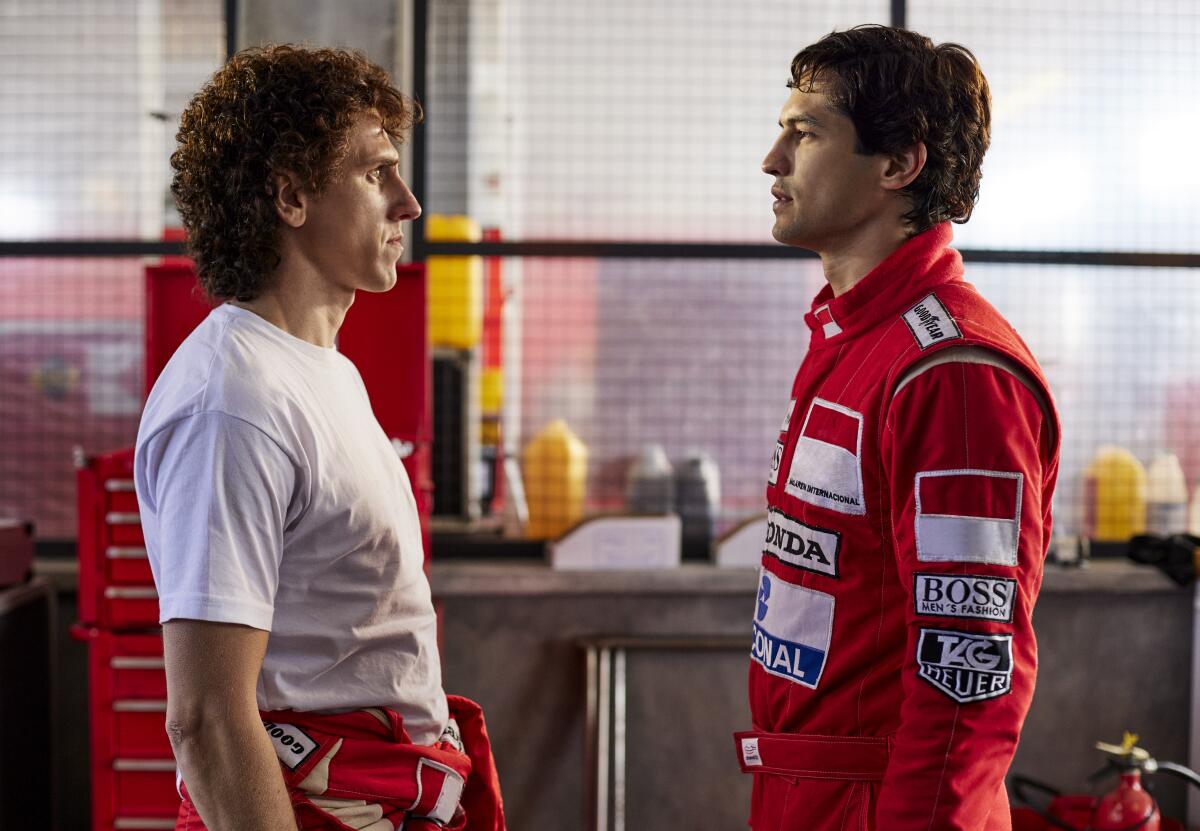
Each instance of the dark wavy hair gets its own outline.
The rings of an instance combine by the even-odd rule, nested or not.
[[[927,148],[927,162],[918,177],[904,189],[912,208],[903,217],[914,235],[946,220],[964,224],[970,217],[979,194],[982,161],[990,140],[990,90],[974,54],[960,44],[946,43],[935,46],[929,38],[904,29],[875,25],[867,25],[829,34],[794,56],[788,87],[808,92],[818,89],[855,124],[859,153],[896,153],[922,140]]]
[[[419,107],[395,88],[385,70],[369,61],[361,52],[276,45],[244,50],[233,56],[192,99],[182,114],[171,164],[174,171],[171,188],[188,234],[188,249],[196,264],[202,289],[213,300],[252,300],[262,291],[266,278],[280,263],[277,235],[279,222],[273,203],[272,175],[288,172],[318,194],[338,174],[347,154],[350,127],[360,112],[375,111],[381,118],[383,128],[397,144],[421,116]]]

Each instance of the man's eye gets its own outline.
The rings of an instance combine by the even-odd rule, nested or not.
[[[811,135],[808,131],[796,130],[795,135],[798,140],[802,139]]]

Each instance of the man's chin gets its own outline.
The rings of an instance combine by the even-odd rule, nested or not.
[[[788,226],[777,223],[772,230],[772,235],[777,242],[793,247],[805,248],[809,248],[801,231],[793,226]]]

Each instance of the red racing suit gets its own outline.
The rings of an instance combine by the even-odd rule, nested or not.
[[[362,710],[333,715],[283,711],[262,713],[263,722],[276,751],[300,831],[346,831],[362,827],[400,829],[411,831],[506,831],[499,785],[481,708],[469,699],[447,695],[452,722],[437,744],[429,746],[412,745],[399,715],[390,709]],[[176,831],[204,831],[205,827],[181,780],[179,787],[183,799],[176,822]]]
[[[769,514],[754,620],[749,689],[753,730],[734,735],[740,766],[754,777],[750,825],[755,831],[869,829],[885,831],[997,831],[1012,827],[1004,781],[1033,692],[1037,660],[1031,617],[1051,536],[1050,505],[1058,467],[1058,425],[1048,386],[1028,348],[1008,323],[966,281],[946,223],[908,240],[852,289],[836,299],[827,285],[805,319],[813,333],[775,449],[767,494]]]

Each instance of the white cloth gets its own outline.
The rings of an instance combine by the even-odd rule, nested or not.
[[[182,343],[156,383],[143,413],[135,453],[135,479],[148,553],[159,595],[161,621],[191,619],[240,623],[271,632],[257,690],[259,708],[326,712],[385,706],[398,710],[413,741],[429,745],[441,735],[448,718],[416,504],[405,469],[373,414],[360,375],[345,356],[294,337],[247,310],[223,304]]]

